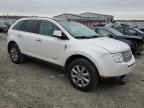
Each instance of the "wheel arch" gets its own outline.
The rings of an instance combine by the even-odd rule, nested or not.
[[[64,66],[65,70],[69,69],[68,68],[68,65],[74,60],[81,58],[85,59],[92,63],[95,68],[98,72],[99,77],[100,76],[99,73],[98,68],[93,62],[91,59],[83,55],[77,54],[73,55],[71,55],[71,56],[67,58]]]
[[[9,43],[8,41],[8,45],[7,48],[9,54],[9,51],[10,45],[14,44],[19,45],[14,41],[10,41]]]

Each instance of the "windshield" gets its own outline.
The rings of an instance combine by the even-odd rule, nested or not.
[[[116,30],[112,28],[106,28],[109,30],[114,34],[117,36],[125,36],[123,34]]]
[[[94,38],[99,37],[99,35],[89,28],[79,23],[70,21],[56,21],[66,30],[68,30],[66,31],[70,33],[70,35],[71,35],[75,38]]]

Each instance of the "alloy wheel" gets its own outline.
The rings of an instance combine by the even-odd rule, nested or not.
[[[88,85],[90,81],[90,76],[89,71],[86,69],[87,68],[81,65],[77,65],[73,67],[71,71],[71,74],[72,80],[76,85],[80,87],[84,87]]]
[[[10,51],[10,54],[13,61],[17,61],[18,59],[19,58],[17,49],[14,47],[12,47]]]

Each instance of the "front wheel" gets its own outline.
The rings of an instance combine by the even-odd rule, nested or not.
[[[73,61],[72,61],[69,66],[68,69],[68,76],[71,83],[74,87],[82,91],[88,91],[94,89],[98,83],[99,79],[99,77],[97,69],[95,67],[89,60],[85,59],[77,59]]]

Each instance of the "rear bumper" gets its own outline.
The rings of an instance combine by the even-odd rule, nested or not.
[[[110,54],[103,56],[103,59],[100,59],[98,60],[99,64],[98,69],[100,76],[105,77],[117,77],[125,75],[133,71],[135,67],[135,59],[133,55],[132,58],[129,62],[115,63],[113,60],[113,59]]]

